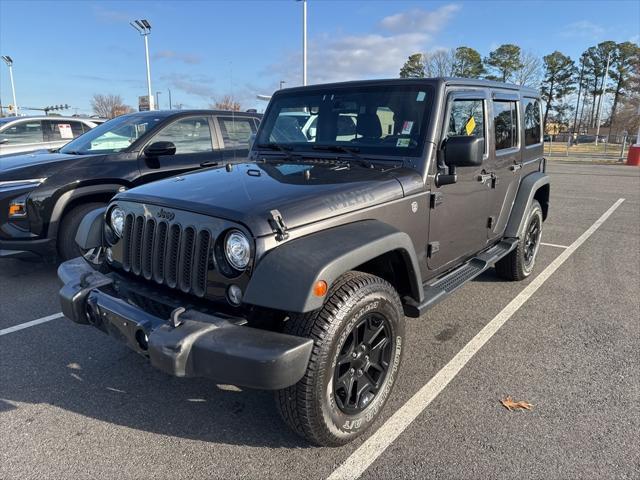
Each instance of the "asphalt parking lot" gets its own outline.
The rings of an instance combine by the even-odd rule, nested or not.
[[[378,427],[398,434],[394,441],[383,438],[375,446],[363,439],[338,449],[310,447],[288,430],[276,414],[270,393],[238,389],[204,380],[171,378],[152,369],[143,358],[94,329],[58,318],[13,332],[10,328],[59,312],[55,266],[17,259],[0,260],[0,419],[0,479],[85,478],[298,478],[355,477],[362,470],[361,478],[445,478],[449,479],[526,478],[548,479],[640,478],[640,170],[625,166],[552,163],[548,166],[552,181],[551,213],[545,225],[535,276],[520,284],[501,281],[490,270],[418,320],[407,320],[407,344],[402,371]],[[459,369],[440,386],[441,392],[428,403],[406,403],[444,368],[460,361],[459,352],[498,318],[505,322],[472,357],[464,357]],[[508,412],[498,401],[508,395],[535,405],[530,412]],[[415,417],[399,430],[389,420],[395,411]]]

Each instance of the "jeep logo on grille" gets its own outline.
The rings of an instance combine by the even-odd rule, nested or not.
[[[157,214],[156,213],[157,217],[171,221],[175,218],[175,213],[161,209],[160,210]]]

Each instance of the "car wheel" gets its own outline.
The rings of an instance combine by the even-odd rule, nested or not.
[[[543,221],[543,215],[541,207],[538,201],[534,200],[530,205],[524,225],[524,230],[521,234],[516,249],[495,264],[496,271],[499,276],[508,280],[517,281],[527,278],[533,271],[541,240]]]
[[[378,417],[389,396],[396,379],[402,356],[404,337],[404,314],[398,294],[388,282],[376,276],[359,272],[347,272],[333,285],[322,308],[310,313],[292,315],[285,325],[285,333],[312,338],[315,343],[305,375],[297,384],[276,392],[276,402],[282,418],[293,430],[313,444],[324,446],[338,446],[353,440],[367,430]]]
[[[61,222],[58,235],[57,244],[59,257],[63,260],[67,260],[81,256],[86,253],[78,246],[75,240],[76,234],[80,224],[85,215],[92,211],[105,205],[104,203],[99,203],[93,202],[80,205],[75,207],[65,214]]]

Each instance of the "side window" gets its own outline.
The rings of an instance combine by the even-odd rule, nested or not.
[[[56,141],[72,140],[83,133],[81,122],[58,120],[44,120],[43,122],[45,141],[51,142]]]
[[[525,139],[525,145],[527,146],[541,143],[541,118],[540,104],[538,100],[530,99],[526,99],[526,104],[524,108]]]
[[[15,124],[0,132],[0,139],[7,140],[7,144],[14,145],[37,143],[43,143],[43,130],[41,121],[23,121]]]
[[[454,100],[453,104],[451,108],[451,112],[448,123],[447,137],[456,136],[472,136],[485,138],[484,111],[484,100],[459,99],[461,100]]]
[[[493,102],[495,137],[495,147],[496,151],[504,149],[509,149],[518,145],[518,136],[517,109],[515,101],[503,101],[497,100]]]
[[[250,118],[244,117],[217,117],[222,135],[225,148],[248,148],[250,136],[257,131],[254,121]]]
[[[201,116],[199,117],[190,117],[181,119],[174,122],[160,130],[152,139],[151,143],[163,141],[172,142],[176,148],[176,154],[186,154],[213,151],[211,133],[207,116]]]

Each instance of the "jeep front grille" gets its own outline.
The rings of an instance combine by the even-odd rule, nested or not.
[[[124,270],[172,288],[178,288],[184,292],[203,297],[206,291],[212,236],[208,229],[198,230],[191,226],[184,228],[179,224],[147,218],[130,213],[126,216],[122,242],[123,253],[122,257]]]

